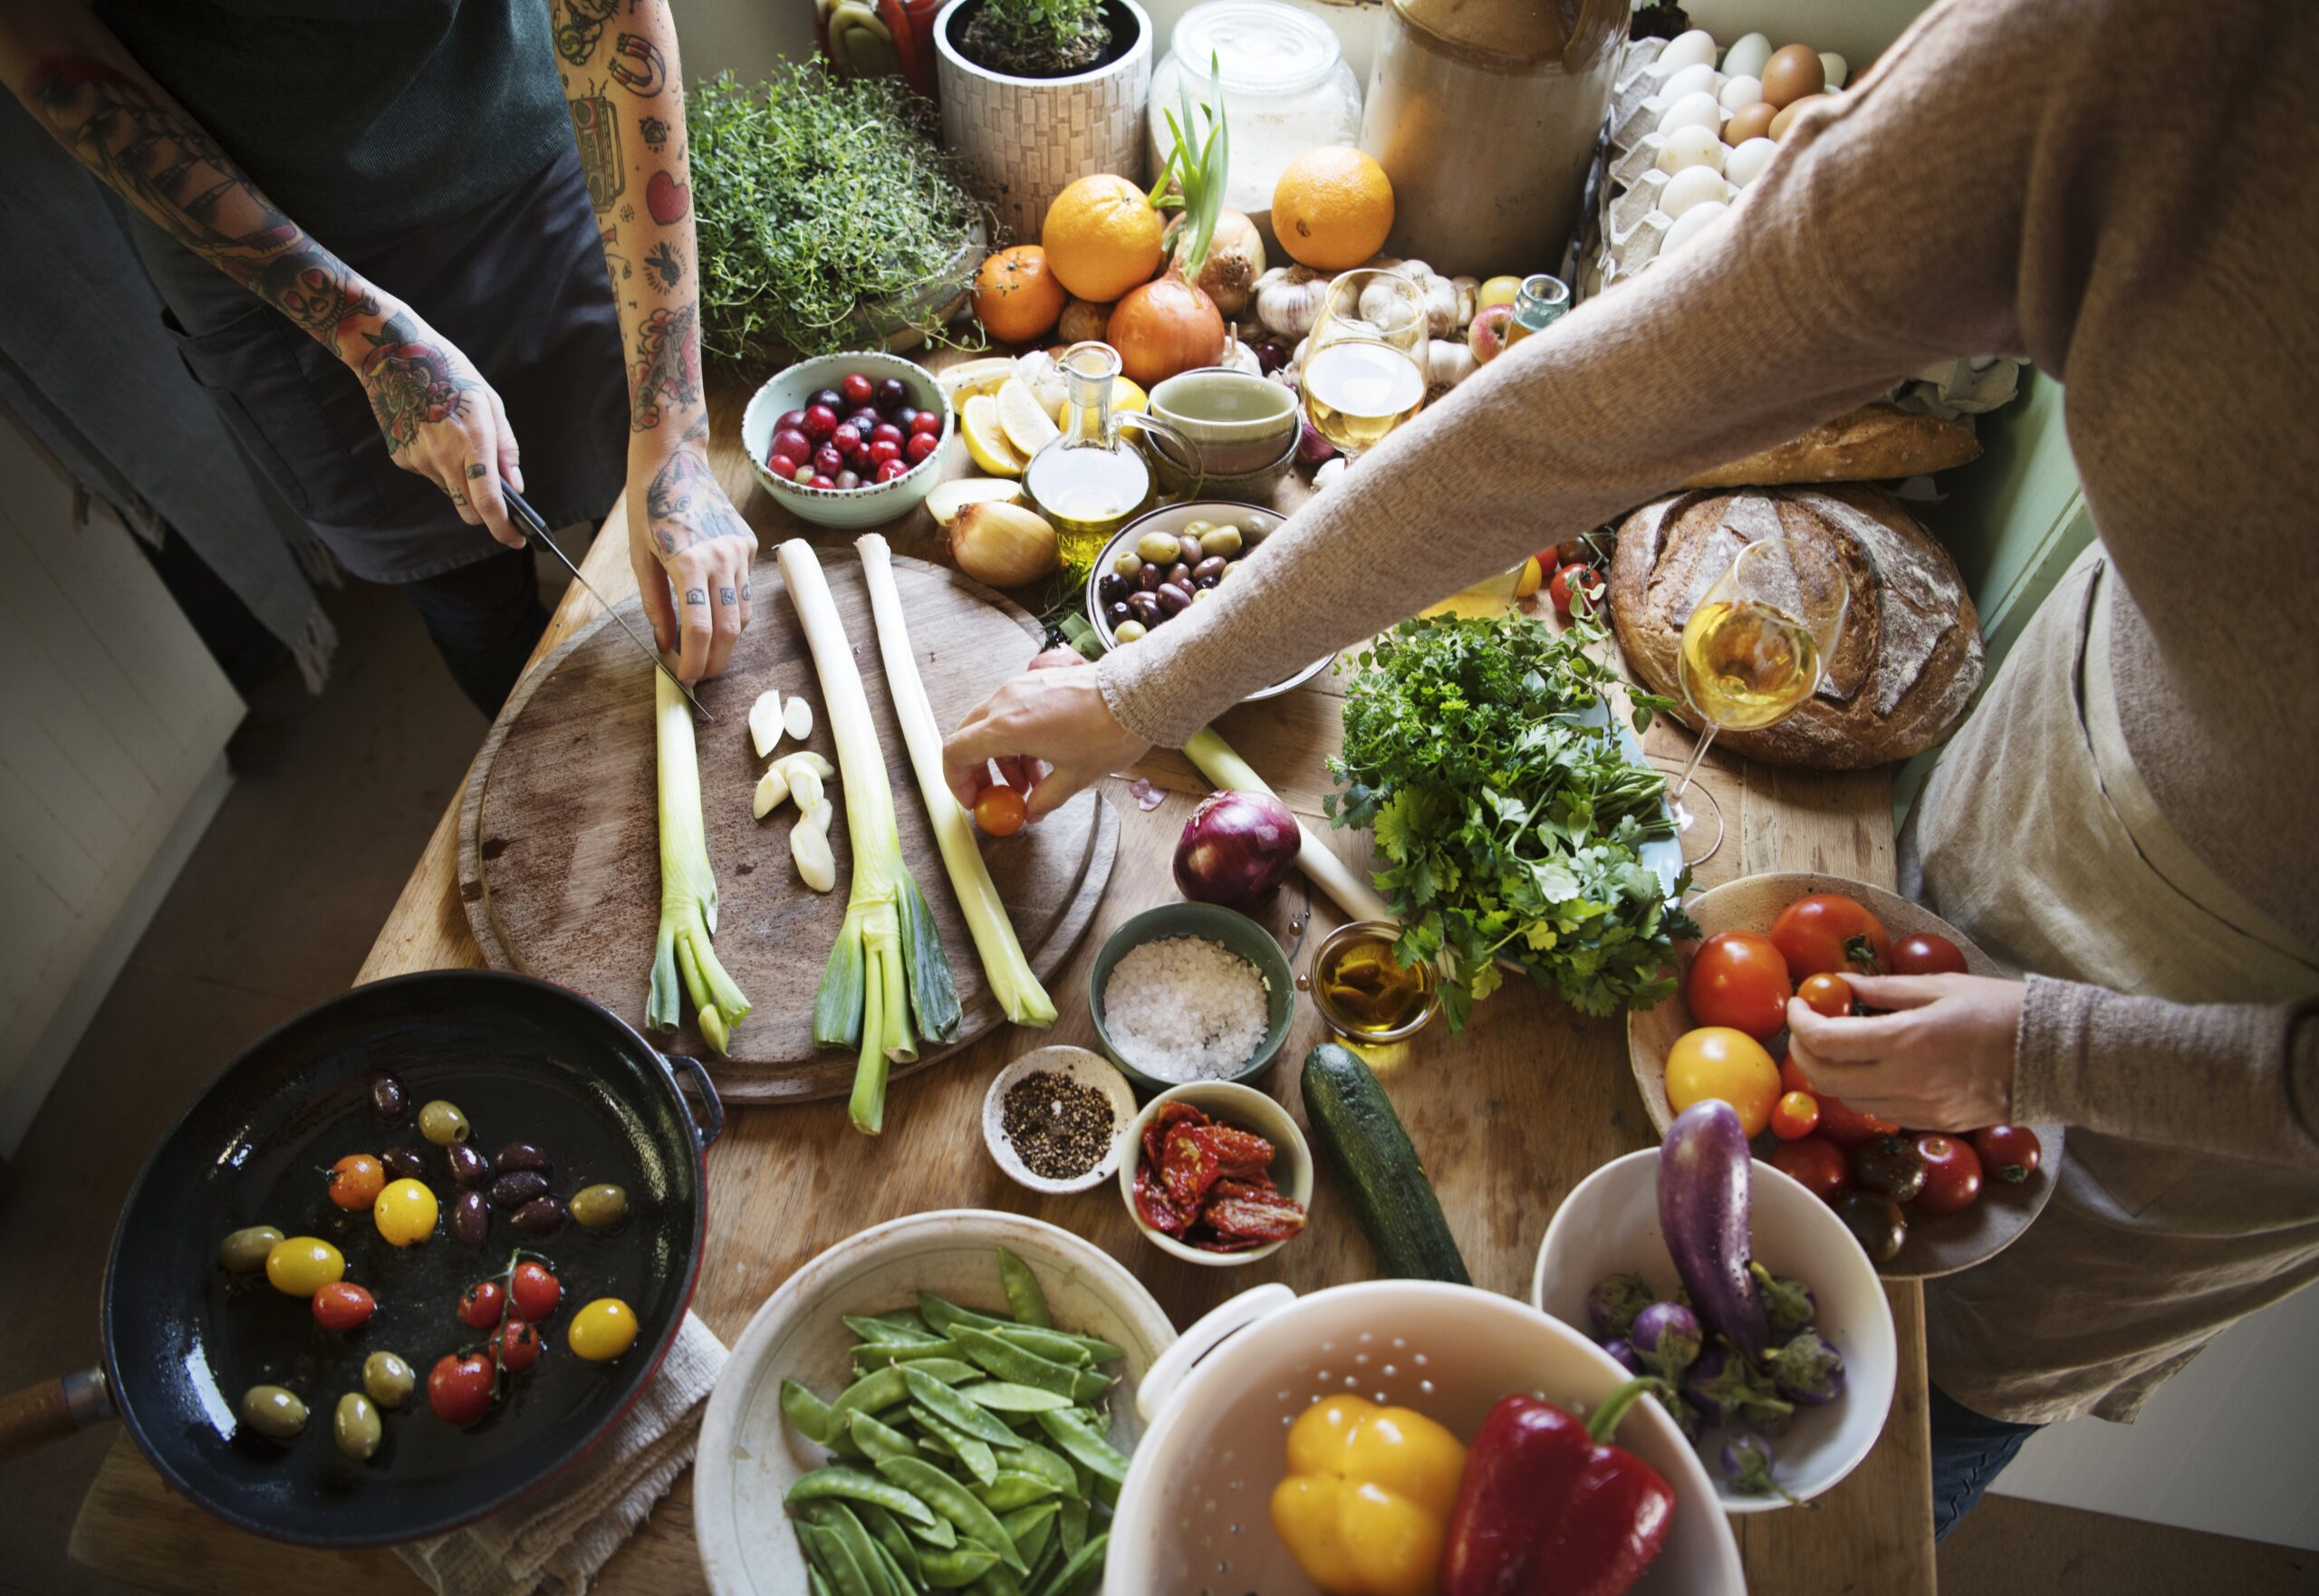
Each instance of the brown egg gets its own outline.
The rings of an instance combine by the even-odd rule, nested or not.
[[[1749,139],[1768,136],[1780,109],[1766,101],[1758,101],[1736,111],[1725,125],[1722,134],[1724,141],[1734,148]]]
[[[1783,140],[1804,109],[1829,96],[1823,93],[1808,96],[1792,102],[1779,111],[1770,122],[1768,136],[1776,140]]]
[[[1789,44],[1772,53],[1760,74],[1765,100],[1775,107],[1783,108],[1796,101],[1823,91],[1825,87],[1825,67],[1813,49],[1804,44]]]

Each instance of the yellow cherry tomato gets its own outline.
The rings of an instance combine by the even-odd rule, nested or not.
[[[572,1352],[586,1361],[603,1361],[619,1357],[633,1344],[640,1332],[637,1318],[628,1304],[617,1298],[600,1298],[587,1303],[573,1315],[566,1336]]]
[[[390,1182],[379,1193],[373,1207],[373,1218],[380,1236],[399,1248],[423,1242],[435,1232],[438,1213],[438,1202],[433,1191],[422,1181],[406,1178]]]
[[[328,1242],[313,1236],[295,1236],[276,1243],[267,1253],[265,1266],[268,1281],[277,1290],[288,1295],[311,1298],[317,1290],[342,1280],[345,1266],[342,1254]]]
[[[1745,1133],[1751,1138],[1763,1131],[1783,1091],[1778,1070],[1765,1047],[1744,1033],[1730,1027],[1712,1026],[1695,1028],[1679,1037],[1669,1052],[1664,1083],[1670,1109],[1679,1113],[1702,1100],[1712,1098],[1727,1101],[1737,1112]]]

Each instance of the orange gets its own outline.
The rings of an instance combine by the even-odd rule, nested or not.
[[[977,316],[992,338],[1006,343],[1027,343],[1042,337],[1057,322],[1068,296],[1049,268],[1044,250],[1035,244],[1015,246],[987,256],[977,274],[973,307]]]
[[[1064,188],[1050,207],[1044,222],[1042,239],[1049,269],[1071,295],[1100,304],[1113,303],[1156,274],[1161,260],[1163,220],[1140,187],[1121,177],[1100,175],[1080,178]]]
[[[1390,230],[1395,209],[1391,185],[1382,168],[1368,155],[1351,146],[1332,146],[1307,152],[1290,165],[1279,178],[1273,199],[1272,222],[1282,246],[1297,263],[1316,270],[1337,271],[1357,266],[1380,252]]]
[[[1716,1098],[1729,1103],[1738,1113],[1744,1131],[1751,1139],[1764,1130],[1783,1091],[1779,1070],[1762,1045],[1744,1033],[1726,1026],[1696,1027],[1679,1037],[1669,1051],[1665,1068],[1665,1088],[1670,1109],[1679,1113],[1702,1099]]]

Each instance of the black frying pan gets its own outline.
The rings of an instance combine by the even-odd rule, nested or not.
[[[289,1021],[250,1046],[208,1085],[150,1156],[122,1211],[110,1256],[101,1313],[104,1367],[0,1403],[0,1456],[117,1410],[143,1451],[171,1485],[229,1523],[279,1540],[330,1546],[379,1545],[433,1535],[499,1509],[573,1460],[601,1437],[643,1390],[678,1331],[694,1288],[707,1218],[702,1152],[722,1128],[722,1105],[698,1062],[662,1056],[628,1024],[577,994],[519,974],[477,970],[422,973],[354,988]],[[438,1096],[460,1106],[485,1153],[521,1139],[549,1151],[558,1197],[598,1180],[626,1186],[630,1215],[620,1228],[592,1235],[570,1223],[547,1240],[524,1237],[500,1216],[480,1252],[450,1238],[447,1159],[416,1131],[417,1107]],[[565,1290],[537,1365],[511,1381],[512,1398],[472,1428],[457,1430],[427,1410],[425,1376],[439,1356],[483,1339],[457,1321],[457,1300],[468,1282],[501,1272],[517,1243],[548,1255]],[[332,1241],[380,1306],[367,1326],[348,1335],[322,1330],[306,1303],[218,1265],[217,1245],[230,1230],[259,1223]],[[366,1214],[342,1214],[326,1199],[322,1172],[342,1156],[399,1144],[419,1149],[445,1210],[436,1235],[406,1250],[386,1245]],[[420,1387],[402,1410],[383,1414],[386,1442],[367,1464],[345,1459],[332,1443],[332,1416],[341,1394],[360,1389],[363,1357],[380,1348],[398,1351],[415,1370]],[[563,1334],[574,1310],[604,1294],[626,1300],[641,1323],[638,1342],[620,1360],[591,1365],[570,1353]],[[262,1437],[236,1421],[242,1392],[256,1382],[289,1386],[310,1409],[304,1431],[285,1444]],[[399,1078],[408,1100],[402,1121],[383,1128],[370,1110],[369,1075],[383,1068]],[[678,1088],[678,1069],[691,1075],[705,1106],[703,1126]]]

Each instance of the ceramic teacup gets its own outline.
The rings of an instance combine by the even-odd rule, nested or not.
[[[1236,476],[1264,471],[1275,464],[1298,434],[1301,426],[1295,395],[1284,387],[1253,373],[1221,367],[1197,369],[1163,380],[1150,390],[1150,409],[1196,443],[1210,476]]]

